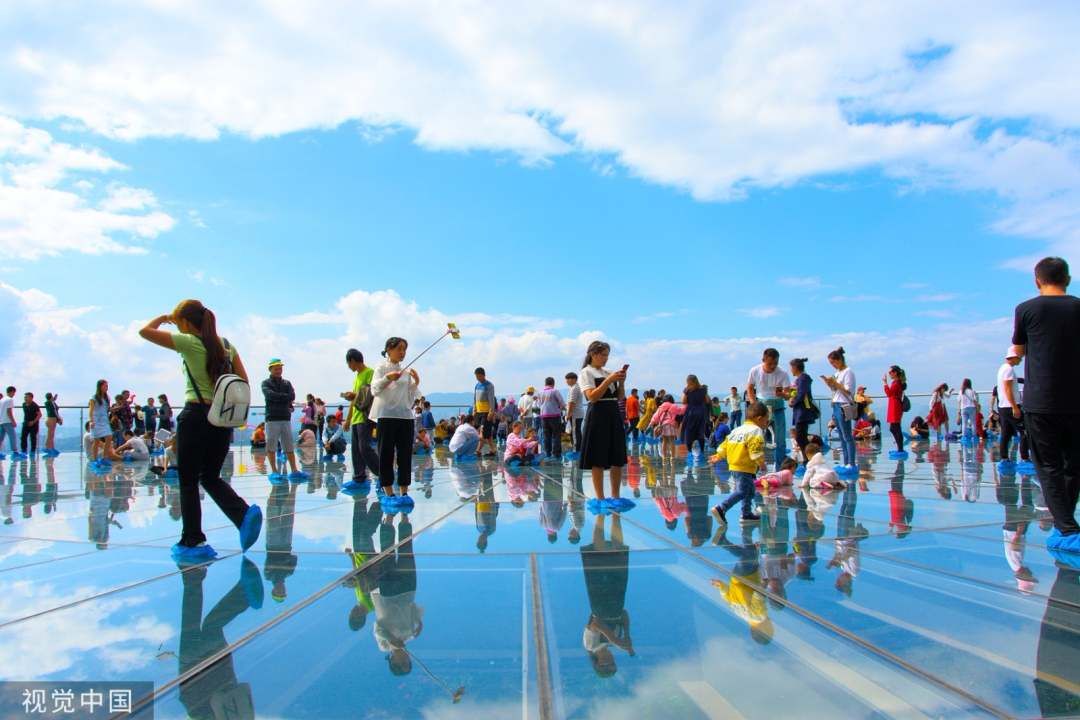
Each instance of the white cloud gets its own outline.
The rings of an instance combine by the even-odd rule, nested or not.
[[[763,307],[743,308],[738,309],[738,312],[749,317],[759,319],[766,319],[776,317],[783,313],[784,309],[773,306],[761,306]]]
[[[919,311],[913,314],[917,315],[915,316],[942,319],[952,318],[955,314],[953,312],[945,310],[927,310],[925,311]]]
[[[94,200],[94,183],[78,177],[84,173],[108,173],[122,170],[124,166],[95,149],[79,148],[57,141],[47,132],[25,126],[0,114],[0,258],[33,260],[66,252],[78,252],[90,254],[146,252],[143,243],[172,228],[175,220],[157,208],[155,196],[147,190],[114,183],[107,187],[104,196]]]
[[[500,396],[514,394],[550,375],[561,377],[567,370],[579,369],[587,343],[602,337],[612,344],[612,366],[632,363],[632,383],[639,387],[676,387],[691,371],[716,388],[741,383],[766,346],[780,349],[783,362],[792,357],[809,357],[812,377],[827,371],[826,354],[840,344],[847,349],[849,362],[863,381],[871,384],[889,364],[899,363],[907,369],[914,393],[941,382],[941,368],[962,368],[965,375],[992,383],[1002,347],[1008,344],[1012,319],[945,323],[929,328],[892,327],[811,336],[801,333],[629,342],[591,330],[571,334],[519,324],[499,324],[499,317],[477,312],[455,316],[436,308],[425,308],[391,291],[357,291],[340,298],[332,312],[315,309],[291,318],[313,318],[309,325],[261,316],[220,318],[220,330],[240,351],[251,374],[258,379],[269,357],[283,357],[287,374],[300,392],[314,392],[330,400],[352,383],[344,362],[346,348],[358,347],[371,364],[377,364],[385,338],[396,335],[410,340],[410,359],[444,332],[448,321],[457,320],[462,327],[462,340],[445,340],[417,363],[423,393],[470,390],[473,368],[484,365]],[[19,290],[0,283],[0,307],[19,332],[0,336],[0,376],[37,392],[59,392],[62,402],[80,404],[91,393],[94,379],[108,377],[115,388],[127,387],[142,395],[163,392],[178,396],[183,380],[175,355],[138,338],[140,322],[112,323],[87,331],[77,319],[94,312],[96,308],[67,308],[40,290]]]
[[[994,193],[1005,202],[996,230],[1047,241],[1050,248],[1066,254],[1080,251],[1080,157],[1075,131],[1080,122],[1080,47],[1074,42],[1080,7],[1063,2],[1020,7],[979,3],[762,2],[724,5],[632,2],[497,4],[476,13],[474,7],[443,3],[356,3],[308,6],[268,1],[241,6],[204,2],[105,6],[24,0],[25,12],[9,9],[0,42],[11,50],[1,62],[0,106],[20,116],[63,119],[112,137],[180,136],[210,140],[230,131],[256,138],[356,121],[359,132],[374,143],[388,132],[410,129],[419,145],[430,149],[508,151],[533,164],[567,152],[580,152],[598,169],[617,165],[631,175],[682,189],[703,200],[737,199],[757,188],[782,187],[874,167],[917,188],[936,187]],[[918,53],[942,47],[941,57],[928,61]]]
[[[946,302],[950,302],[957,299],[958,295],[951,293],[932,293],[930,294],[923,294],[916,297],[916,301],[921,302],[933,303]]]

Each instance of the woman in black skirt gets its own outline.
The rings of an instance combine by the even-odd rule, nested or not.
[[[623,422],[619,409],[619,402],[623,397],[627,366],[616,372],[609,372],[604,366],[608,359],[610,347],[606,342],[594,341],[589,345],[583,367],[579,374],[579,381],[588,403],[581,454],[580,467],[591,471],[596,498],[589,501],[590,509],[597,513],[603,510],[625,511],[635,506],[633,502],[620,497],[622,469],[627,463],[626,443]],[[610,471],[610,498],[605,498],[603,482],[604,469]]]

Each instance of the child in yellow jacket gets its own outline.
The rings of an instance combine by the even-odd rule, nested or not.
[[[768,408],[758,400],[747,408],[747,418],[745,423],[731,432],[708,462],[713,463],[726,459],[731,474],[731,478],[736,487],[735,491],[719,505],[715,506],[711,512],[719,525],[727,525],[726,511],[742,500],[742,522],[749,523],[760,521],[760,517],[753,512],[752,503],[755,493],[755,479],[757,471],[765,468],[765,452],[764,429],[769,423]]]

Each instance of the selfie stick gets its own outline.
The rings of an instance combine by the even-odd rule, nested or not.
[[[423,661],[406,648],[405,650],[413,661],[417,662],[428,676],[450,694],[452,703],[456,704],[460,701],[465,693],[465,686],[460,686],[452,691],[446,683],[438,677],[432,673]]]
[[[456,340],[461,338],[460,332],[455,323],[447,323],[448,330],[424,350],[411,360],[407,365],[402,368],[400,372],[407,370],[420,358],[444,339],[449,336]]]

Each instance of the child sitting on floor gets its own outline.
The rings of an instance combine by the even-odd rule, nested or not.
[[[838,489],[846,487],[845,483],[840,480],[833,469],[826,464],[825,458],[821,451],[821,446],[816,443],[809,443],[806,448],[807,462],[806,471],[800,483],[800,487],[824,490]]]
[[[433,442],[431,437],[428,433],[427,429],[421,427],[414,442],[413,453],[422,452],[431,452],[433,446]]]
[[[523,463],[528,463],[538,452],[538,443],[535,438],[535,431],[530,430],[527,437],[522,435],[523,425],[518,421],[513,423],[512,430],[506,441],[506,449],[504,455],[504,463],[516,458]]]
[[[775,489],[792,485],[794,472],[798,464],[797,461],[790,457],[783,460],[779,471],[759,476],[756,481],[757,485],[764,490]]]

